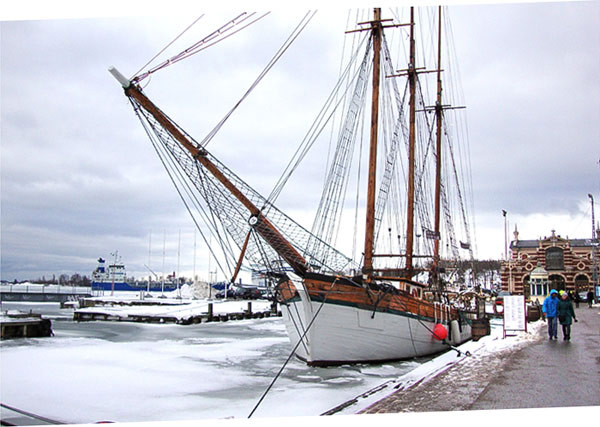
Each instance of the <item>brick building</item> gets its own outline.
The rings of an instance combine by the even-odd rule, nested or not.
[[[552,289],[578,292],[587,291],[593,288],[595,260],[599,254],[594,254],[597,250],[598,240],[586,239],[574,239],[564,238],[552,231],[551,236],[533,240],[519,240],[519,233],[515,227],[514,239],[511,243],[509,259],[502,262],[501,267],[501,286],[503,291],[508,291],[514,294],[524,294],[528,298],[541,300]],[[534,280],[530,282],[533,273]],[[596,235],[600,235],[599,229]]]

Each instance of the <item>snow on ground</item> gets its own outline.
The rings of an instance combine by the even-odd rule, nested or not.
[[[490,320],[491,328],[490,335],[482,337],[477,341],[469,341],[457,347],[461,354],[453,350],[445,353],[419,366],[401,377],[389,381],[356,397],[356,402],[337,412],[337,414],[350,414],[357,413],[385,397],[399,390],[405,390],[418,383],[425,383],[440,374],[457,364],[467,364],[473,359],[488,358],[505,350],[519,346],[537,339],[539,330],[546,325],[542,320],[527,324],[527,331],[523,331],[504,337],[502,319]]]

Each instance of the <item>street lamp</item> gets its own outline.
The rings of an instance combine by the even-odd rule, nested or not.
[[[111,292],[111,296],[114,296],[115,284],[115,273],[117,261],[118,251],[113,252],[115,253],[110,253],[110,255],[114,256],[114,261],[112,271],[112,279]],[[109,269],[110,271],[110,267],[109,265]]]
[[[590,197],[591,203],[592,221],[592,238],[593,240],[596,239],[595,226],[594,206],[594,199],[592,195],[593,194],[588,194],[589,199]]]
[[[507,212],[506,210],[502,210],[503,215],[504,219],[504,224],[505,242],[505,253],[504,251],[505,260],[509,259],[508,258],[507,251],[507,238],[508,240],[507,231]]]
[[[592,246],[592,261],[593,263],[592,278],[595,296],[598,297],[597,292],[598,278],[597,255],[597,239],[595,227],[594,202],[593,194],[587,194],[591,201],[592,221],[592,238],[591,242]]]

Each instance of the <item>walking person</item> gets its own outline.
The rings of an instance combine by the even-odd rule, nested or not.
[[[565,292],[561,297],[558,302],[557,311],[557,316],[560,323],[562,327],[563,335],[563,340],[569,341],[570,339],[571,325],[573,321],[577,322],[573,306],[569,298],[567,293]]]
[[[587,295],[588,308],[592,308],[593,298],[594,300],[594,295],[591,289],[589,289]]]
[[[575,302],[576,308],[579,308],[579,304],[581,300],[581,298],[579,294],[579,292],[575,292],[574,296],[574,300]]]
[[[548,333],[550,341],[551,339],[557,340],[557,311],[559,299],[558,298],[558,292],[554,289],[552,289],[549,296],[544,300],[542,307],[542,311],[546,318],[548,325]]]

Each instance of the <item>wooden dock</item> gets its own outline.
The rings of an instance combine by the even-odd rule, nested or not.
[[[53,335],[51,320],[42,318],[40,314],[26,313],[13,313],[7,312],[1,316],[0,327],[1,331],[0,334],[2,340],[6,339],[19,338],[48,337]]]
[[[89,307],[84,310],[76,310],[74,313],[74,320],[79,322],[90,321],[107,321],[128,322],[155,323],[159,324],[168,323],[187,325],[214,322],[222,322],[249,319],[253,319],[273,317],[281,317],[282,313],[274,308],[267,310],[254,312],[252,309],[252,302],[248,301],[247,309],[241,312],[223,313],[214,313],[213,307],[213,303],[208,304],[208,311],[194,315],[183,317],[166,312],[155,314],[151,314],[147,313],[143,314],[127,313],[127,311],[118,311],[106,310],[99,307],[98,311],[91,310]]]

